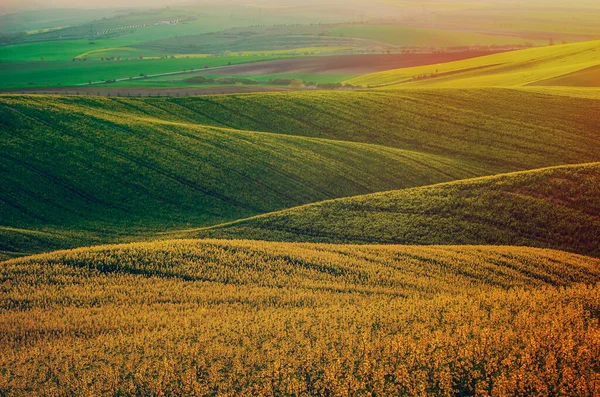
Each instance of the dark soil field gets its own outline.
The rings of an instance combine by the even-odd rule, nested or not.
[[[466,51],[460,52],[429,54],[374,54],[308,57],[276,60],[263,62],[258,62],[221,68],[227,75],[244,75],[251,76],[293,72],[302,73],[354,74],[363,74],[395,69],[448,62],[472,58],[497,53],[492,51]],[[203,71],[196,74],[214,74],[219,68],[213,68],[209,71]]]
[[[561,76],[537,82],[531,85],[540,86],[561,86],[584,87],[600,87],[600,65],[592,67]]]

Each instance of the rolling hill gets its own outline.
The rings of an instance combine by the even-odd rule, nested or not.
[[[490,35],[478,33],[465,32],[460,30],[447,30],[413,27],[398,25],[353,25],[351,26],[341,26],[330,30],[328,34],[335,37],[348,37],[366,39],[398,46],[415,47],[431,47],[435,48],[471,46],[516,45],[532,42],[524,38],[505,35]],[[542,44],[542,41],[534,41],[538,44]]]
[[[261,396],[284,395],[359,395],[368,390],[379,395],[472,395],[483,390],[509,396],[533,389],[571,395],[573,390],[591,391],[598,364],[600,293],[600,260],[557,251],[509,247],[456,247],[346,246],[238,241],[192,240],[99,247],[60,252],[1,263],[0,276],[4,281],[0,303],[0,389],[4,395],[82,395],[220,395]]]
[[[300,207],[202,230],[183,232],[179,236],[192,236],[224,238],[250,238],[264,240],[351,243],[436,244],[484,244],[544,247],[564,250],[587,255],[600,256],[600,163],[557,167],[495,176],[329,201]]]
[[[272,0],[258,4],[202,4],[127,13],[97,21],[97,26],[77,25],[56,30],[39,26],[39,12],[13,19],[13,30],[26,23],[38,30],[0,39],[49,40],[1,47],[2,87],[79,84],[82,76],[141,78],[106,86],[107,97],[84,95],[97,87],[91,83],[73,95],[0,95],[0,396],[201,396],[206,397],[565,396],[596,397],[600,395],[600,100],[597,75],[600,65],[600,41],[536,48],[476,58],[458,60],[464,53],[418,55],[412,61],[449,56],[456,62],[402,69],[354,78],[338,90],[317,91],[310,88],[281,92],[183,97],[175,81],[161,72],[216,72],[199,68],[291,56],[288,47],[306,55],[308,45],[344,44],[361,50],[376,43],[349,35],[403,44],[442,45],[525,41],[591,37],[597,30],[595,0],[576,0],[576,11],[535,0],[541,7],[523,6],[522,0],[473,2],[392,0],[363,2],[369,19],[345,2],[326,6],[317,0],[288,7]],[[335,83],[374,69],[348,74],[346,57],[277,61],[303,69],[309,79],[317,66],[340,67]],[[144,78],[147,73],[159,73],[162,97],[135,97],[132,85],[158,84]],[[379,43],[361,60],[393,59]],[[162,53],[180,52],[174,59],[139,59],[149,48]],[[253,74],[274,63],[219,69]],[[340,30],[317,22],[355,20]],[[299,77],[274,70],[262,78]],[[240,50],[235,60],[224,51]],[[201,58],[204,51],[224,56]],[[138,59],[106,60],[113,55]]]
[[[509,90],[458,90],[450,92],[328,92],[238,95],[191,98],[119,98],[36,96],[1,96],[0,101],[0,132],[3,140],[0,182],[4,187],[1,192],[2,248],[4,257],[86,245],[150,238],[159,232],[207,226],[323,200],[425,185],[505,172],[568,163],[600,161],[600,143],[597,139],[594,119],[585,116],[598,110],[598,100]],[[535,112],[522,109],[523,100],[535,105]],[[560,111],[567,107],[574,109],[567,113]]]
[[[3,161],[0,176],[2,183],[2,251],[21,253],[109,241],[117,241],[121,238],[188,226],[207,225],[325,199],[462,178],[487,172],[481,167],[447,157],[371,144],[239,130],[166,120],[152,103],[138,100],[113,100],[77,98],[3,97],[2,118]]]
[[[385,86],[391,88],[465,88],[488,87],[518,87],[530,85],[567,75],[600,65],[600,41],[589,41],[581,43],[567,44],[520,50],[466,60],[426,66],[393,70],[366,75],[349,80],[349,84],[364,86]],[[561,83],[570,86],[569,81],[565,80]],[[582,85],[576,81],[573,85]]]

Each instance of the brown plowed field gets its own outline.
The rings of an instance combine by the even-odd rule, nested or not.
[[[251,76],[293,72],[300,73],[356,74],[363,74],[394,69],[456,61],[496,53],[489,51],[467,51],[458,52],[431,54],[392,54],[388,55],[378,54],[330,56],[294,58],[244,64],[219,68],[199,72],[196,74],[217,74],[221,71],[228,75],[242,75]]]

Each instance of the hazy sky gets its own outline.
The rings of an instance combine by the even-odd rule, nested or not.
[[[90,9],[107,8],[116,8],[139,7],[143,8],[156,7],[194,3],[229,4],[227,3],[248,4],[253,4],[268,3],[272,4],[291,3],[301,4],[304,3],[318,4],[327,3],[335,3],[342,4],[351,2],[362,1],[368,4],[370,0],[351,0],[349,1],[339,0],[237,0],[0,0],[0,13],[15,12],[23,10],[48,9],[51,8],[86,8]]]
[[[244,4],[269,2],[274,4],[289,2],[300,3],[304,2],[313,4],[316,0],[199,0],[0,0],[0,12],[4,13],[9,12],[15,12],[20,10],[29,9],[62,8],[66,7],[73,8],[102,8],[125,7],[154,7],[190,3],[194,2],[199,3],[228,3],[235,2]],[[544,5],[548,5],[564,7],[587,7],[598,8],[599,0],[400,0],[392,1],[378,0],[385,3],[411,3],[416,4],[428,2],[442,4],[446,1],[470,4],[485,3],[497,4]],[[340,3],[340,0],[325,0],[320,3],[330,3],[335,2]],[[367,4],[372,1],[377,0],[362,0]]]
[[[115,7],[140,6],[152,6],[182,3],[182,0],[108,0],[94,0],[90,1],[72,0],[0,0],[0,4],[14,8],[24,7],[31,8],[50,8],[65,7],[88,8]]]
[[[189,2],[184,0],[0,0],[0,12],[16,12],[21,10],[55,8],[101,8],[124,7],[149,7],[164,6],[172,4],[179,4]]]

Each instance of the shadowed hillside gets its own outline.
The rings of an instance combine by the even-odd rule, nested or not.
[[[0,109],[2,119],[3,161],[0,167],[0,179],[4,188],[0,194],[2,224],[0,250],[17,254],[118,240],[130,236],[178,228],[213,224],[325,199],[457,179],[489,172],[486,168],[448,157],[371,144],[239,130],[195,124],[185,120],[160,119],[161,111],[144,101],[76,100],[76,104],[35,97],[4,97]]]
[[[268,240],[355,243],[440,244],[486,244],[519,245],[555,248],[600,257],[600,163],[559,167],[476,179],[330,201],[283,211],[208,229],[182,233],[186,236],[203,236],[237,238],[241,237]]]
[[[600,160],[600,146],[590,114],[599,109],[596,98],[577,98],[507,90],[392,93],[364,92],[330,92],[220,96],[200,98],[147,98],[141,99],[27,96],[3,96],[0,100],[2,146],[1,183],[1,249],[4,257],[71,247],[152,237],[158,232],[211,225],[327,199],[433,184],[459,179],[558,164]],[[519,105],[525,100],[536,106],[534,112]],[[574,111],[561,112],[566,106]]]
[[[154,395],[197,395],[228,394],[244,396],[299,395],[361,395],[365,389],[381,395],[474,395],[476,391],[509,396],[534,388],[545,393],[592,395],[594,368],[598,368],[600,288],[581,284],[600,281],[600,260],[557,251],[514,247],[442,247],[344,246],[236,241],[232,242],[191,240],[100,247],[50,254],[1,263],[0,276],[7,281],[0,299],[0,391],[7,395],[37,394]]]

